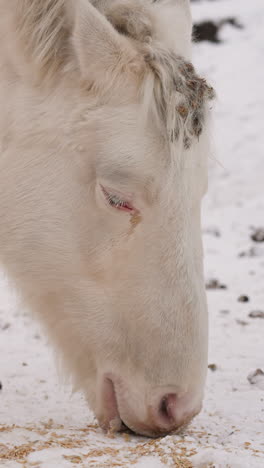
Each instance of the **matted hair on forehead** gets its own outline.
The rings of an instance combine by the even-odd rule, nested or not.
[[[183,138],[184,148],[187,149],[191,146],[193,140],[199,137],[202,132],[207,110],[207,103],[215,97],[215,93],[212,87],[207,84],[206,80],[200,77],[196,72],[192,64],[181,57],[168,50],[163,49],[160,45],[151,44],[146,46],[145,59],[149,69],[146,75],[143,85],[143,93],[147,96],[152,96],[152,102],[149,100],[149,105],[154,111],[170,142],[176,142],[179,138]]]

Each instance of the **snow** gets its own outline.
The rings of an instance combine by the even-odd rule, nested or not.
[[[208,300],[210,315],[210,339],[209,362],[217,367],[209,370],[203,411],[182,434],[155,440],[124,434],[109,438],[101,432],[81,395],[71,395],[70,389],[61,385],[58,380],[53,357],[42,333],[37,326],[18,305],[3,276],[0,277],[0,380],[4,386],[0,393],[0,459],[2,468],[31,467],[46,468],[134,466],[138,468],[161,468],[167,466],[187,466],[186,456],[194,467],[237,468],[264,468],[264,379],[260,372],[250,383],[247,377],[258,369],[264,370],[264,319],[248,317],[251,311],[264,309],[264,243],[254,243],[251,238],[253,230],[264,225],[264,200],[263,193],[264,171],[264,122],[263,118],[264,52],[263,32],[264,28],[264,0],[240,0],[239,4],[233,0],[198,1],[192,4],[194,19],[220,19],[227,16],[236,16],[245,28],[241,29],[225,26],[221,33],[222,43],[218,45],[206,43],[196,44],[193,58],[199,71],[207,76],[216,89],[218,96],[214,129],[214,153],[210,162],[209,192],[204,201],[203,214],[206,280],[217,278],[227,289],[208,289]],[[1,458],[2,454],[16,446],[21,455],[10,453],[10,460]],[[249,302],[238,302],[240,295],[248,296]]]

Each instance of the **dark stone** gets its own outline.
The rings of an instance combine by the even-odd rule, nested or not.
[[[219,43],[220,41],[219,36],[218,38],[219,27],[217,24],[212,21],[201,21],[203,22],[194,24],[193,29],[193,37],[195,42],[207,41],[215,43]]]
[[[250,383],[251,384],[253,385],[257,383],[259,378],[264,378],[264,373],[262,369],[259,368],[255,370],[256,371],[250,373],[247,378]]]
[[[259,318],[264,319],[264,311],[258,310],[257,310],[250,312],[249,315],[250,318]]]
[[[246,303],[250,301],[249,297],[246,295],[241,295],[240,297],[239,295],[238,302]]]
[[[228,287],[224,284],[220,283],[221,282],[217,279],[211,279],[206,282],[206,289],[215,289],[213,290],[221,289],[226,290],[227,288]]]
[[[221,41],[219,38],[219,33],[224,24],[229,24],[234,27],[242,29],[242,25],[238,23],[236,19],[231,17],[232,18],[226,18],[221,20],[217,22],[210,20],[202,21],[199,23],[194,24],[193,29],[193,38],[195,42],[208,41],[214,43],[220,43]]]
[[[257,243],[264,242],[264,228],[257,228],[253,233],[251,236],[251,239],[255,242],[259,242]]]
[[[217,365],[215,364],[209,364],[208,367],[211,371],[215,372],[217,369]]]

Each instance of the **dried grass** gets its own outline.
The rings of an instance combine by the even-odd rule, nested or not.
[[[74,465],[79,465],[87,468],[87,461],[90,467],[128,467],[132,466],[139,461],[141,457],[152,455],[158,456],[160,460],[167,464],[176,468],[193,468],[189,457],[196,453],[191,447],[187,448],[183,439],[176,439],[171,448],[163,448],[162,443],[162,438],[135,443],[131,434],[123,434],[124,442],[122,446],[118,447],[107,446],[102,449],[91,448],[89,451],[83,451],[87,447],[88,441],[86,436],[98,430],[98,426],[94,425],[88,426],[77,431],[76,436],[69,437],[61,432],[65,426],[54,424],[53,419],[38,426],[0,426],[0,432],[9,432],[17,430],[22,430],[32,432],[42,437],[47,440],[35,440],[22,445],[11,447],[0,443],[0,463],[6,461],[15,461],[23,466],[38,467],[39,463],[28,463],[28,456],[32,453],[50,448],[74,449],[80,449],[79,454],[62,454],[62,457]]]

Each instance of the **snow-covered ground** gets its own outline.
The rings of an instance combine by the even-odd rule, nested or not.
[[[264,35],[264,0],[218,0],[192,3],[194,19],[208,19],[236,16],[245,27],[240,30],[226,25],[220,35],[225,41],[219,45],[204,43],[195,46],[194,60],[198,69],[210,79],[218,93],[215,128],[215,151],[210,162],[210,178],[209,191],[204,203],[204,222],[205,264],[207,281],[215,279],[227,288],[207,289],[210,314],[210,364],[204,408],[183,435],[154,440],[123,434],[110,438],[102,434],[81,396],[70,394],[70,390],[59,384],[52,356],[43,336],[31,319],[19,309],[4,279],[0,277],[0,379],[3,387],[0,391],[0,468],[35,467],[39,468],[96,467],[199,467],[264,468],[264,374],[248,380],[248,375],[258,369],[264,370],[264,319],[248,316],[253,311],[264,311],[264,243],[256,243],[250,238],[255,228],[264,226]],[[237,301],[241,295],[249,297],[247,302]]]

